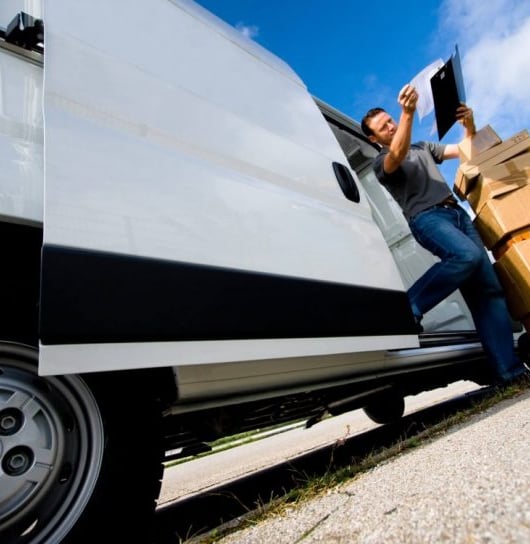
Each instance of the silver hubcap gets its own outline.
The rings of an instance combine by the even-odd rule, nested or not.
[[[5,531],[16,529],[20,541],[34,544],[60,540],[74,524],[88,502],[98,476],[103,452],[103,428],[97,404],[83,381],[76,377],[39,378],[27,358],[36,359],[36,353],[28,348],[0,346],[0,538]]]

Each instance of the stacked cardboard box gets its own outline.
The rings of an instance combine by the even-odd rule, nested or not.
[[[464,139],[459,145],[459,149],[461,162],[455,178],[454,191],[462,200],[466,198],[476,215],[474,222],[486,247],[491,251],[495,259],[494,265],[505,290],[509,308],[513,318],[521,321],[530,333],[530,137],[527,130],[521,131],[503,142],[490,126],[486,126],[469,139]]]

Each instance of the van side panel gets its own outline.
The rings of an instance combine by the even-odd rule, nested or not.
[[[53,363],[53,346],[149,342],[227,341],[270,338],[369,337],[374,350],[417,342],[402,281],[362,190],[359,204],[346,200],[334,175],[333,162],[346,164],[346,158],[306,88],[287,65],[190,1],[153,0],[147,4],[97,0],[88,4],[57,0],[46,5],[45,126],[45,209],[41,317],[41,372]],[[130,40],[131,31],[157,26],[157,40]],[[100,369],[97,355],[76,371]],[[159,364],[185,364],[180,359]],[[153,364],[153,356],[146,355],[145,364]]]

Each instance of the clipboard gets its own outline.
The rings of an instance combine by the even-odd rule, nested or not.
[[[432,77],[430,81],[433,98],[438,137],[440,141],[456,121],[456,110],[461,103],[465,103],[465,90],[458,46],[455,46],[455,52],[451,57]]]

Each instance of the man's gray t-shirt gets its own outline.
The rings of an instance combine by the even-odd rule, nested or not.
[[[441,202],[452,194],[437,165],[442,162],[445,145],[428,142],[419,142],[411,145],[408,154],[396,171],[390,174],[385,173],[383,168],[384,158],[388,152],[388,148],[383,148],[374,160],[373,167],[377,178],[390,193],[401,207],[405,216],[408,220],[418,213]]]

